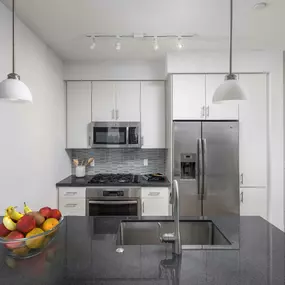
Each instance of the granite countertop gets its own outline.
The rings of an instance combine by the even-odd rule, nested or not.
[[[75,175],[71,175],[56,184],[56,187],[79,187],[110,186],[129,186],[134,187],[132,186],[147,187],[169,187],[171,184],[167,178],[166,177],[166,181],[160,182],[149,182],[146,180],[140,175],[139,176],[139,183],[126,184],[122,183],[115,184],[113,183],[110,184],[106,183],[102,184],[98,183],[93,183],[89,184],[88,181],[90,181],[93,176],[94,175],[87,175],[83,178],[77,178]]]
[[[147,285],[165,285],[170,284],[191,285],[195,284],[240,285],[284,285],[285,241],[285,234],[261,218],[257,217],[241,217],[239,222],[240,236],[240,247],[236,250],[184,250],[180,257],[174,256],[166,246],[124,246],[124,253],[117,253],[116,236],[120,220],[116,218],[67,217],[64,222],[54,242],[40,255],[26,260],[12,260],[6,257],[2,248],[0,250],[0,284],[7,285],[77,285],[81,284],[122,285],[132,284]],[[231,228],[232,219],[224,219],[224,228]]]

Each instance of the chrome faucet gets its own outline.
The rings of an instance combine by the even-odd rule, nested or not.
[[[180,216],[179,199],[179,191],[177,179],[173,181],[173,186],[172,197],[171,202],[173,206],[173,212],[175,228],[175,232],[173,233],[166,233],[161,236],[161,242],[168,243],[172,243],[172,249],[173,253],[179,255],[182,253],[181,244],[180,229],[179,220]]]

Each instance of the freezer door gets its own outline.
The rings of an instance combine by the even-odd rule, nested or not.
[[[173,179],[177,180],[179,186],[180,196],[180,216],[201,216],[201,209],[202,201],[199,192],[201,193],[201,186],[202,177],[201,173],[202,159],[201,153],[202,151],[201,128],[201,122],[174,122],[173,126],[174,142]]]
[[[202,122],[202,138],[203,168],[203,204],[202,209],[203,215],[208,217],[215,216],[225,216],[235,214],[239,215],[239,145],[238,143],[239,139],[238,135],[239,131],[238,122]]]

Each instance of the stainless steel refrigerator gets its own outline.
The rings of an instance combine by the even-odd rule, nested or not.
[[[174,121],[173,129],[174,131],[174,162],[173,172],[174,178],[178,181],[180,193],[180,212],[181,216],[216,216],[239,215],[239,132],[238,121]]]

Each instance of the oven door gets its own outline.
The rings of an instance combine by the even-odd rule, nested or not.
[[[88,215],[91,216],[115,216],[123,216],[138,217],[139,215],[139,202],[137,199],[125,200],[104,200],[90,199],[88,203]]]
[[[90,146],[94,148],[122,148],[127,147],[128,143],[128,127],[125,125],[121,123],[103,122],[100,122],[96,123],[91,123],[90,128]]]

